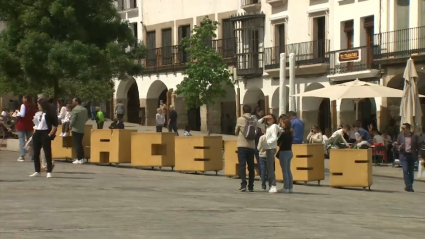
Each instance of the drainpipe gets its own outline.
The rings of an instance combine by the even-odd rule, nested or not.
[[[295,93],[295,55],[294,53],[290,53],[289,58],[289,78],[290,92],[289,103],[290,111],[295,111],[296,113],[296,107],[295,96],[293,96]]]
[[[285,79],[286,81],[286,55],[285,53],[281,53],[280,56],[280,65],[279,84],[280,85],[279,92],[279,103],[280,101],[279,110],[279,115],[286,114],[287,97],[285,96],[287,95],[286,88]]]

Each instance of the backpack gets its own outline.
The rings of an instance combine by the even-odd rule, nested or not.
[[[255,140],[257,133],[257,122],[255,119],[251,118],[244,117],[245,119],[245,126],[243,132],[243,136],[248,140]]]

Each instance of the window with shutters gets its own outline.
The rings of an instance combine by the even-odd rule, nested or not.
[[[265,16],[264,14],[248,13],[234,15],[229,19],[233,22],[236,42],[236,58],[237,62],[236,65],[239,75],[248,77],[261,76],[263,73],[263,54],[264,32]]]
[[[190,37],[190,33],[191,29],[190,30],[190,25],[184,25],[186,26],[181,26],[178,28],[178,32],[179,50],[178,48],[179,61],[181,64],[186,63],[188,60],[188,54],[185,50],[182,45],[182,40],[187,37]]]
[[[162,46],[161,50],[162,56],[162,65],[171,65],[172,63],[172,29],[170,28],[166,29],[163,29],[162,32]]]
[[[230,19],[224,19],[222,23],[222,52],[223,58],[230,58],[234,57],[235,53],[236,43],[235,38],[234,27],[233,22],[230,21]]]
[[[146,58],[147,66],[150,67],[155,67],[157,64],[157,58],[156,39],[156,32],[154,31],[149,31],[151,32],[147,32],[146,45],[147,43],[147,54]]]

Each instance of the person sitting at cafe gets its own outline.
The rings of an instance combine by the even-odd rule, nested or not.
[[[372,131],[373,135],[373,143],[376,144],[381,144],[385,146],[387,145],[386,140],[382,135],[380,132],[375,129]]]
[[[307,136],[307,142],[310,144],[322,144],[323,142],[323,136],[320,130],[318,125],[313,125],[310,132]]]
[[[344,137],[344,134],[347,134],[351,128],[349,125],[344,125],[332,134],[332,136],[328,139],[327,144],[327,148],[332,147],[339,148],[350,147],[350,145],[349,145]]]
[[[359,135],[355,144],[358,148],[362,147],[364,145],[371,146],[369,145],[373,143],[373,140],[371,136],[368,131],[363,128],[361,122],[357,121],[355,125],[355,129],[356,131]]]

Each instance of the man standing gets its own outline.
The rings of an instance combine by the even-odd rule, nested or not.
[[[173,105],[170,105],[170,111],[169,115],[168,124],[169,132],[175,132],[178,137],[179,135],[177,129],[177,121],[178,115],[176,111],[175,110]]]
[[[81,105],[81,99],[75,97],[72,101],[73,108],[71,112],[70,126],[74,140],[74,146],[76,150],[77,155],[77,159],[72,163],[77,164],[81,164],[85,163],[84,154],[84,149],[82,144],[83,136],[84,138],[85,126],[86,122],[88,119],[88,113],[86,108],[82,106]]]
[[[291,111],[288,113],[291,120],[292,127],[294,131],[293,144],[302,144],[303,142],[304,129],[305,125],[304,122],[297,117],[297,113],[293,111]]]
[[[419,139],[418,135],[414,135],[411,131],[411,125],[408,123],[404,123],[401,128],[401,132],[398,136],[396,142],[394,142],[394,147],[399,149],[399,157],[401,165],[403,169],[403,174],[405,185],[405,191],[410,192],[414,192],[413,188],[414,176],[414,163],[418,160],[419,150],[420,149],[419,144]]]
[[[255,143],[258,128],[264,129],[264,126],[257,121],[251,114],[251,107],[248,105],[243,105],[243,116],[238,118],[236,124],[235,133],[238,137],[237,142],[238,151],[237,149],[239,165],[239,174],[242,180],[240,189],[239,190],[243,192],[247,191],[246,170],[247,164],[248,166],[249,175],[248,186],[248,191],[253,192],[255,173],[254,165]]]
[[[125,108],[122,102],[123,101],[118,101],[117,105],[116,103],[115,111],[118,120],[122,120],[124,116],[125,112]]]

